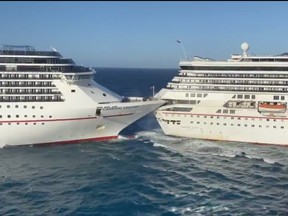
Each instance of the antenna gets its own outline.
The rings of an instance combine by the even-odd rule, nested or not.
[[[188,59],[187,56],[186,52],[182,43],[180,40],[177,40],[177,41],[181,46],[182,50],[184,54],[185,59],[187,60]]]
[[[51,46],[50,47],[53,51],[57,52],[56,48],[55,48]]]
[[[152,94],[154,98],[155,92],[155,88],[156,87],[152,86],[149,88],[152,89]]]

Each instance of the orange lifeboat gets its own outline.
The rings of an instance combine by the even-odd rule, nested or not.
[[[260,102],[258,108],[260,112],[274,112],[281,113],[286,112],[287,106],[287,105],[283,103],[267,102],[262,102],[261,104]]]

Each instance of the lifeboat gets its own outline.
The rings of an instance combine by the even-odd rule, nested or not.
[[[269,112],[282,113],[286,112],[287,108],[286,102],[285,104],[283,103],[266,102],[261,102],[260,104],[259,102],[258,110],[261,112]]]

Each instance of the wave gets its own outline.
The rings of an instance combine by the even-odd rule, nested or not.
[[[202,155],[210,155],[222,157],[227,158],[231,158],[244,157],[248,159],[255,160],[261,160],[265,163],[270,164],[276,164],[281,165],[288,164],[288,152],[286,151],[279,152],[279,149],[275,148],[272,146],[256,146],[248,143],[230,142],[224,142],[198,139],[178,137],[174,137],[165,135],[161,129],[156,129],[149,131],[141,131],[137,133],[137,139],[147,142],[147,138],[151,142],[152,142],[154,147],[159,147],[164,148],[171,151],[186,155],[190,153]]]

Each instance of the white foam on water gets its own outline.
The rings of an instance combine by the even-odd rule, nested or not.
[[[176,212],[177,210],[177,208],[175,207],[171,207],[170,211],[172,212]]]
[[[161,129],[156,129],[151,131],[142,131],[137,133],[138,139],[142,139],[146,144],[147,139],[154,143],[153,146],[165,148],[184,155],[191,154],[197,154],[210,155],[228,158],[234,158],[241,155],[249,159],[262,159],[265,163],[272,164],[278,163],[283,164],[288,164],[287,157],[287,151],[279,152],[279,150],[271,147],[272,146],[256,146],[250,143],[228,142],[215,141],[198,139],[178,137],[174,137],[165,135]],[[284,154],[279,156],[279,153]]]

